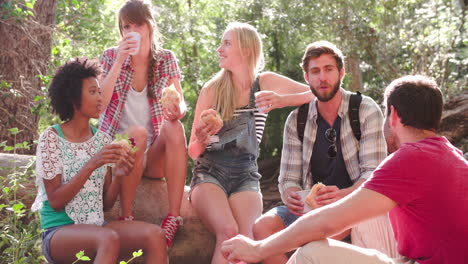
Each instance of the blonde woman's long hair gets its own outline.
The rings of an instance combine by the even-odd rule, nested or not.
[[[259,35],[256,29],[252,26],[246,23],[234,22],[228,25],[225,32],[232,31],[236,33],[241,52],[241,56],[245,56],[243,54],[246,50],[250,50],[250,56],[246,57],[248,59],[247,64],[252,82],[263,66],[263,60],[262,43]],[[206,85],[207,89],[209,90],[213,89],[214,95],[214,99],[213,104],[218,112],[219,112],[223,120],[231,120],[233,116],[236,105],[236,98],[237,96],[236,91],[232,77],[232,72],[222,68]]]
[[[153,69],[157,61],[157,54],[161,51],[163,42],[163,37],[159,30],[159,29],[152,11],[152,5],[150,1],[144,0],[127,0],[122,6],[117,13],[118,17],[118,23],[119,31],[122,38],[123,36],[123,23],[126,22],[141,25],[145,23],[148,25],[150,33],[150,53],[151,59],[148,68],[148,86],[156,81],[156,76]],[[148,96],[155,99],[155,95],[152,89],[148,89]]]

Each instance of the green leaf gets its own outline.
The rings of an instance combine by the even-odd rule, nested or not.
[[[0,81],[0,88],[10,88],[12,86],[11,83],[10,83],[6,81]]]
[[[76,255],[75,255],[77,259],[81,259],[82,256],[84,256],[84,250],[81,250],[83,251],[78,251],[80,252],[76,253]]]
[[[18,210],[23,208],[24,206],[24,204],[19,203],[14,205],[13,206],[13,210],[17,211]]]
[[[4,193],[8,194],[10,190],[10,188],[8,187],[4,187],[3,190]]]
[[[5,146],[3,150],[6,151],[13,151],[14,149],[14,147],[10,146]]]
[[[26,6],[31,9],[35,8],[34,7],[33,3],[26,3]]]
[[[80,260],[85,261],[90,261],[91,260],[88,256],[84,256],[80,258]]]
[[[127,262],[125,261],[120,261],[119,264],[127,264]]]
[[[138,250],[140,251],[134,252],[133,253],[133,257],[140,257],[143,253],[142,249]]]
[[[20,148],[25,148],[23,147],[27,146],[28,143],[26,142],[22,142],[24,143],[16,143],[14,147],[17,149]]]
[[[13,127],[15,128],[11,128],[7,130],[11,133],[9,134],[15,135],[21,132],[20,131],[17,127]]]

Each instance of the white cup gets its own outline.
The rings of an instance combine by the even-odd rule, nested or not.
[[[134,55],[138,54],[140,47],[141,35],[137,32],[130,32],[125,35],[130,36],[131,36],[130,40],[134,40],[137,42],[137,46],[133,51],[128,54],[133,55]]]
[[[258,107],[259,112],[264,113],[265,113],[265,112],[267,108],[266,106],[262,107]],[[254,93],[254,96],[257,98],[260,94],[264,93],[264,91],[258,91]]]
[[[312,210],[312,208],[308,206],[308,205],[305,201],[307,196],[310,192],[310,190],[303,190],[301,191],[295,192],[301,196],[301,200],[304,204],[304,208],[303,213],[306,213]]]

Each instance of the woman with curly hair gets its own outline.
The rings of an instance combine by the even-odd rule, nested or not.
[[[174,54],[170,51],[162,48],[162,36],[158,29],[152,10],[152,6],[149,1],[141,0],[127,0],[118,12],[118,23],[120,34],[122,38],[118,46],[106,50],[102,56],[101,63],[104,70],[102,83],[104,112],[101,116],[101,123],[100,130],[107,132],[112,138],[117,133],[125,133],[134,138],[139,149],[136,154],[135,166],[124,180],[123,188],[127,190],[121,200],[121,220],[133,220],[132,209],[136,188],[144,172],[146,177],[155,178],[166,178],[168,191],[169,211],[161,226],[165,232],[168,246],[172,245],[175,233],[182,222],[180,215],[180,209],[184,188],[187,166],[187,152],[185,135],[183,125],[179,120],[185,115],[186,109],[180,84],[180,72]],[[164,108],[161,103],[162,90],[172,84],[181,98],[180,104],[170,108]],[[132,38],[132,34],[137,34],[141,36],[140,45]]]
[[[38,187],[38,193],[32,209],[39,211],[41,221],[43,253],[49,263],[72,263],[75,259],[75,254],[82,250],[97,263],[116,263],[119,258],[128,258],[131,252],[142,249],[145,255],[146,263],[167,263],[166,247],[163,232],[158,226],[147,223],[135,221],[129,222],[118,221],[105,223],[103,211],[112,208],[120,191],[126,191],[122,188],[123,180],[133,167],[135,159],[130,149],[118,144],[112,144],[111,136],[90,126],[89,122],[90,118],[98,118],[103,106],[103,102],[97,77],[100,70],[98,64],[84,59],[77,59],[67,63],[58,69],[50,85],[49,94],[53,110],[64,123],[49,127],[40,136],[37,148],[36,171],[36,183]]]

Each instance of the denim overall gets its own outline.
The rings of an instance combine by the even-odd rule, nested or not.
[[[257,77],[253,85],[250,93],[249,104],[244,108],[249,110],[226,122],[218,133],[219,141],[212,144],[211,148],[203,153],[196,161],[193,171],[192,188],[199,184],[209,182],[217,185],[225,191],[228,197],[232,194],[242,191],[260,191],[259,180],[261,176],[258,172],[257,160],[259,149],[259,144],[257,140],[256,133],[254,110],[255,110],[255,100],[254,93],[259,90],[259,78]]]

